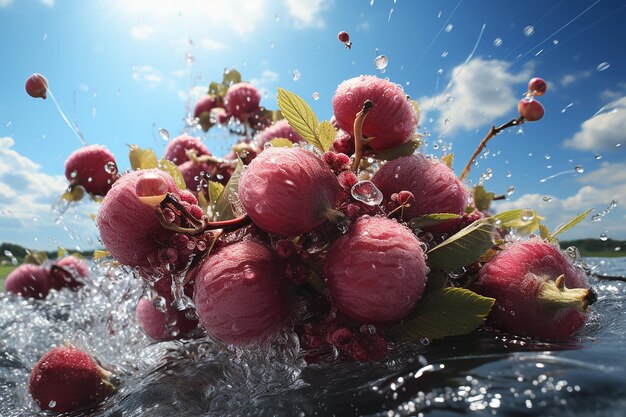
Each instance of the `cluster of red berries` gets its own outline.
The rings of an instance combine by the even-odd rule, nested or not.
[[[518,104],[518,110],[520,115],[527,121],[539,121],[544,115],[544,108],[539,101],[535,98],[542,95],[547,91],[547,83],[541,78],[535,77],[530,80],[528,86],[528,91],[523,99],[522,98]]]

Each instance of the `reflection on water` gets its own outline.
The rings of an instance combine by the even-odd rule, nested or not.
[[[292,333],[282,334],[274,344],[241,351],[230,351],[206,338],[191,341],[151,344],[138,328],[133,316],[134,306],[141,292],[138,281],[121,272],[99,268],[91,284],[80,292],[53,292],[45,303],[27,301],[4,294],[0,295],[0,400],[3,416],[37,415],[37,409],[26,392],[30,367],[52,346],[67,341],[80,345],[97,355],[105,365],[115,367],[123,382],[122,388],[97,409],[75,415],[104,416],[295,416],[357,415],[396,416],[427,415],[456,416],[460,414],[522,416],[531,415],[622,416],[626,401],[626,349],[626,316],[623,308],[626,292],[626,282],[591,280],[599,296],[593,314],[580,337],[566,343],[550,343],[484,330],[471,335],[450,338],[423,346],[395,346],[387,362],[373,364],[350,363],[304,367],[298,352],[298,342]],[[626,274],[626,259],[589,259],[598,274]]]

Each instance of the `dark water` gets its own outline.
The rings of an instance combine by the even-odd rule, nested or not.
[[[579,336],[564,344],[520,338],[488,330],[427,344],[396,346],[386,362],[360,364],[350,363],[306,367],[298,353],[298,342],[292,333],[285,333],[270,346],[260,346],[242,351],[231,351],[205,338],[184,342],[150,343],[134,322],[133,309],[141,290],[138,282],[120,271],[94,268],[94,279],[87,289],[76,293],[65,291],[53,293],[46,303],[36,303],[0,294],[0,400],[2,416],[24,416],[41,415],[25,390],[31,367],[50,347],[66,341],[83,346],[121,374],[122,388],[96,409],[75,413],[71,415],[120,417],[125,416],[410,416],[421,415],[444,416],[472,415],[531,416],[626,416],[626,317],[623,306],[626,295],[626,282],[590,279],[599,296],[591,318]],[[618,259],[587,259],[596,272],[615,275],[626,274],[626,258]]]

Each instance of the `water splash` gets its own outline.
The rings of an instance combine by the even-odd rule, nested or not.
[[[70,128],[83,146],[88,145],[82,133],[78,127],[71,123],[63,111],[56,99],[52,91],[49,87],[47,91],[49,96],[52,100],[61,116],[65,122]]]

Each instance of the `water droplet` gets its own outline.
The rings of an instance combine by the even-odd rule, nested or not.
[[[601,241],[607,241],[608,239],[608,234],[605,230],[605,232],[600,234],[600,237],[599,237]]]
[[[444,58],[448,56],[448,51],[446,50],[444,50],[441,55],[442,58]]]
[[[70,177],[74,179],[75,178],[77,177],[77,171],[73,171],[70,173]]]
[[[158,131],[159,134],[164,141],[169,141],[170,137],[170,135],[167,129],[163,128],[159,128]]]
[[[298,69],[294,69],[292,73],[292,78],[295,82],[296,81],[300,80],[301,77],[301,73]]]
[[[45,41],[47,39],[48,35],[47,33],[44,33],[42,40]]]
[[[452,25],[454,24],[450,24],[446,25],[446,26],[444,30],[447,32],[451,32],[454,26]]]
[[[39,221],[39,219],[37,217],[33,216],[32,219],[34,222],[38,223]]]
[[[110,161],[105,164],[104,169],[106,172],[112,175],[116,174],[117,172],[117,167],[115,163],[116,162]]]
[[[185,61],[187,64],[188,65],[193,65],[195,62],[195,57],[192,53],[188,52],[185,56]]]
[[[494,39],[493,44],[496,47],[500,47],[502,45],[503,41],[500,37],[498,37]]]
[[[574,169],[576,173],[583,173],[584,171],[584,170],[583,166],[579,165],[574,168]]]
[[[387,69],[386,68],[388,64],[388,60],[387,56],[383,55],[378,55],[374,61],[375,68],[381,71],[385,69]]]
[[[364,203],[371,206],[375,206],[380,204],[383,199],[383,194],[371,181],[365,180],[359,182],[352,187],[351,192],[352,197],[356,200]]]
[[[551,42],[555,45],[555,46],[559,44],[559,40],[555,39]]]
[[[545,154],[544,157],[546,160],[550,160],[551,158],[552,157],[548,154]]]
[[[532,36],[534,34],[535,30],[534,26],[530,25],[528,26],[526,26],[523,30],[523,34],[528,37]]]
[[[438,68],[437,74],[439,75],[443,74],[443,70],[441,67],[439,70]]]
[[[319,91],[318,93],[317,91],[312,93],[312,97],[315,101],[319,100],[320,96]]]
[[[56,401],[52,400],[48,403],[48,407],[50,408],[54,408],[56,405],[57,404]]]
[[[509,186],[507,189],[507,195],[510,195],[514,194],[515,191],[515,187],[513,186]]]
[[[561,113],[565,113],[567,110],[568,109],[574,105],[574,103],[569,103],[566,107],[561,110]]]
[[[521,213],[521,220],[525,222],[528,222],[532,220],[535,216],[535,214],[533,210],[531,209],[523,209]]]
[[[594,157],[594,159],[598,160],[602,159],[602,155],[598,154],[597,153]]]
[[[597,67],[597,71],[601,72],[607,70],[610,66],[611,65],[607,62],[601,62]]]
[[[541,199],[545,202],[549,202],[552,201],[552,198],[549,196],[545,196]]]

